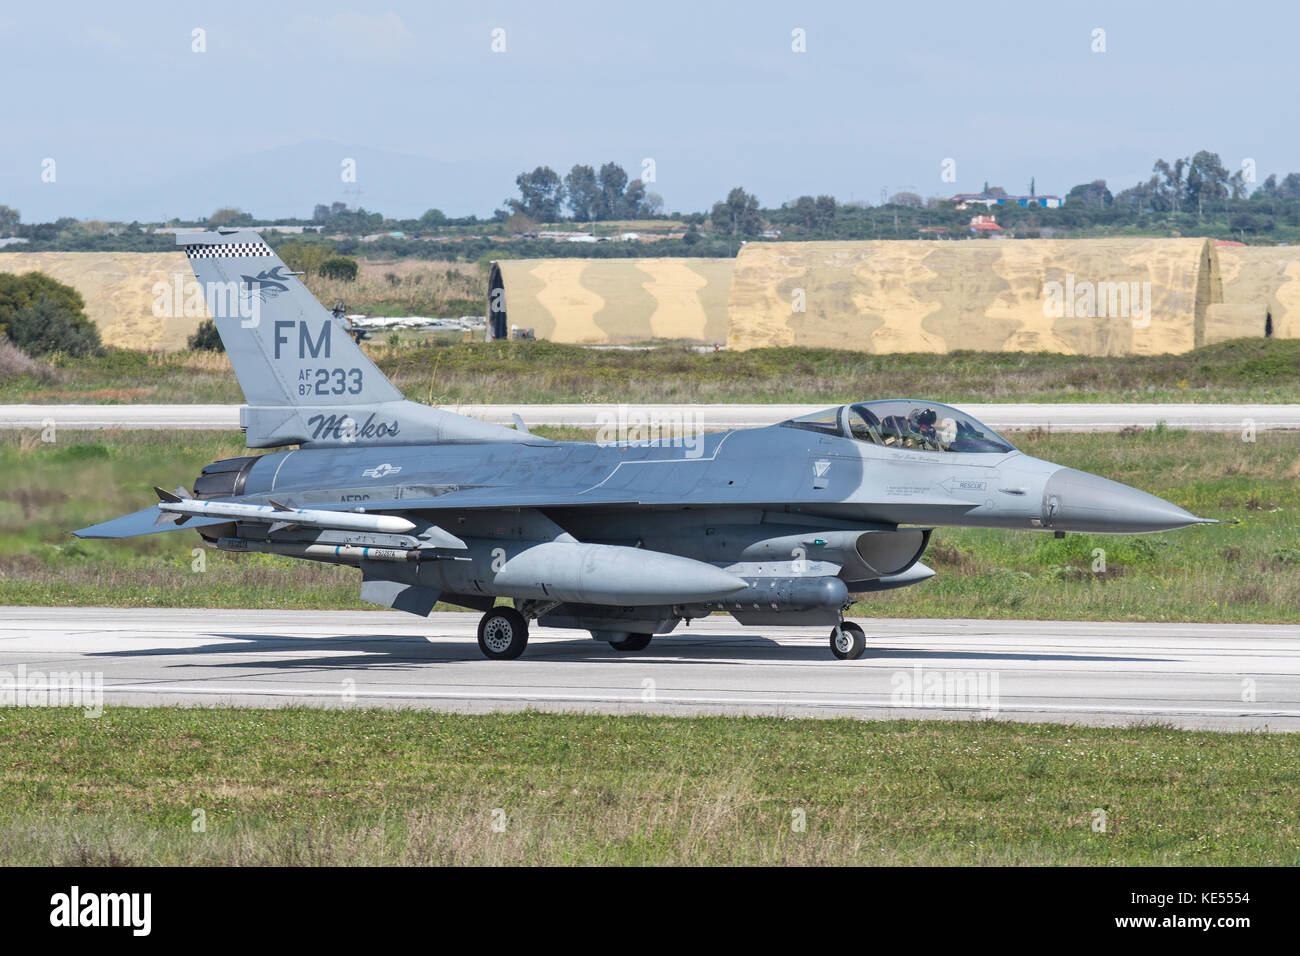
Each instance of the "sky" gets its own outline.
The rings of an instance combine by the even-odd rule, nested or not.
[[[1104,177],[1115,192],[1149,177],[1153,162],[1211,149],[1231,172],[1250,160],[1258,180],[1300,169],[1300,131],[1295,42],[1300,6],[1257,2],[1239,12],[1224,4],[1129,2],[641,2],[265,2],[174,0],[169,2],[5,4],[0,10],[0,199],[32,223],[62,216],[149,221],[203,216],[232,205],[262,217],[308,217],[315,203],[341,201],[405,218],[435,207],[452,216],[489,215],[515,193],[515,174],[545,164],[563,174],[575,163],[619,162],[632,176],[653,169],[648,187],[673,211],[701,211],[739,185],[771,207],[806,193],[874,203],[899,190],[944,196],[999,184],[1009,191],[1064,195],[1074,184]],[[343,180],[350,159],[356,182]]]

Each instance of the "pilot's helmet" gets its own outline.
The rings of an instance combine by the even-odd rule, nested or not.
[[[912,412],[912,417],[915,422],[922,426],[931,426],[937,421],[937,412],[932,408],[917,409]]]

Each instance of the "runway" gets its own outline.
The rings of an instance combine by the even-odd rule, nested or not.
[[[896,619],[860,620],[868,636],[868,655],[855,662],[833,660],[822,628],[744,628],[718,615],[654,640],[646,652],[620,653],[580,632],[533,628],[527,653],[515,662],[483,660],[474,638],[478,614],[446,613],[423,619],[394,612],[360,612],[10,607],[0,623],[0,694],[11,704],[14,693],[69,671],[99,676],[105,707],[133,704],[389,706],[468,712],[533,709],[660,714],[747,714],[875,719],[937,717],[1116,725],[1153,724],[1202,729],[1300,731],[1300,626]]]
[[[1010,431],[1037,429],[1079,432],[1114,432],[1130,427],[1151,428],[1162,422],[1172,429],[1236,432],[1253,423],[1255,430],[1300,429],[1300,404],[1255,405],[1147,404],[964,404],[959,407],[995,429]],[[475,405],[443,406],[446,410],[508,426],[517,412],[528,426],[569,426],[595,429],[606,423],[615,424],[632,412],[651,421],[679,423],[711,430],[768,425],[827,407],[823,405],[641,405],[561,404],[553,405]],[[1,405],[0,429],[40,429],[48,423],[66,429],[238,429],[239,405]]]

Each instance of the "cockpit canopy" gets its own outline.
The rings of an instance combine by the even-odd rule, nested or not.
[[[893,448],[962,453],[1004,453],[1014,451],[1014,447],[998,434],[972,417],[952,407],[937,403],[902,399],[894,399],[839,406],[786,421],[781,425],[862,441]]]

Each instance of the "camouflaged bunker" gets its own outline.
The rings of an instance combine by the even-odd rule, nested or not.
[[[729,303],[728,347],[798,346],[851,349],[868,352],[1040,351],[1101,356],[1184,352],[1205,343],[1208,309],[1222,298],[1215,248],[1207,239],[1125,239],[1090,240],[910,241],[905,240],[753,243],[744,246],[737,259]]]
[[[680,340],[701,344],[721,344],[727,340],[728,304],[734,260],[707,258],[552,259],[496,260],[490,272],[487,307],[488,330],[492,338],[508,338],[512,328],[531,330],[537,338],[576,344],[610,344],[660,340]]]
[[[1280,338],[1300,338],[1300,246],[1244,246],[1220,245],[1217,250],[1222,288],[1222,302],[1211,305],[1207,319],[1207,343],[1241,337],[1262,335],[1268,323],[1272,336]]]
[[[670,258],[501,260],[492,264],[486,311],[495,338],[510,337],[512,327],[531,329],[537,337],[582,345],[674,340],[740,349],[793,345],[877,352],[944,352],[961,349],[1107,355],[1177,352],[1250,335],[1300,339],[1300,246],[1241,246],[1202,239],[1117,239],[958,241],[892,240],[747,243],[736,259]],[[106,345],[146,350],[181,350],[208,310],[194,296],[193,276],[182,253],[0,251],[0,273],[40,271],[79,290]]]

